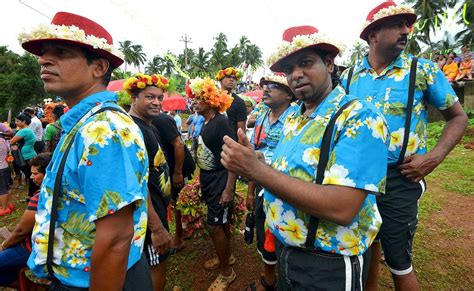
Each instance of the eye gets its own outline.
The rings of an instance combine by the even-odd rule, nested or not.
[[[303,68],[308,67],[312,65],[312,61],[309,59],[304,59],[300,61],[299,60],[298,65]]]
[[[283,65],[282,72],[285,73],[287,75],[292,74],[293,70],[293,67],[288,65],[284,66]]]

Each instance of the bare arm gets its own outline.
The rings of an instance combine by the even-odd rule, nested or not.
[[[242,121],[238,121],[237,124],[237,129],[242,129],[243,132],[247,131],[246,130],[246,120]]]
[[[160,218],[153,207],[151,199],[151,195],[149,193],[148,198],[148,228],[150,229],[151,233],[152,244],[155,250],[156,250],[161,254],[166,254],[169,250],[170,243],[171,241],[171,237],[169,233],[164,226]]]
[[[21,242],[31,235],[35,222],[35,211],[31,210],[25,210],[18,224],[13,231],[10,237],[3,242],[3,247],[8,248],[12,246]]]
[[[359,211],[362,204],[366,197],[367,193],[362,190],[349,187],[328,185],[318,185],[310,182],[306,182],[286,175],[275,170],[258,160],[256,155],[242,131],[238,132],[239,144],[228,137],[224,138],[225,143],[221,157],[221,161],[226,168],[237,174],[245,176],[255,181],[275,195],[293,205],[297,208],[313,216],[334,222],[340,225],[346,225],[350,224]]]
[[[230,171],[229,170],[226,186],[221,196],[220,202],[222,207],[224,208],[226,207],[232,202],[234,193],[235,193],[235,185],[237,177],[237,175]]]
[[[23,139],[23,137],[16,135],[9,140],[9,141],[11,145],[17,144],[19,142]]]
[[[95,241],[92,250],[91,258],[90,291],[101,290],[122,290],[127,270],[128,259],[131,243],[133,237],[134,231],[133,212],[135,208],[135,204],[130,204],[114,213],[99,219],[95,221],[96,231]]]
[[[431,151],[424,155],[415,155],[405,158],[404,162],[400,167],[402,174],[416,182],[418,182],[431,172],[438,166],[461,139],[466,129],[468,118],[459,102],[456,102],[453,106],[445,110],[440,111],[446,121],[442,134],[436,146]]]
[[[176,136],[175,139],[172,140],[171,144],[173,145],[174,151],[175,163],[173,175],[172,180],[174,187],[177,188],[182,187],[184,182],[184,178],[182,172],[185,156],[184,146],[185,146],[183,141],[180,136]]]

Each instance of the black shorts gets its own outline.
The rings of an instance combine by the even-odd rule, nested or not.
[[[208,207],[207,222],[210,225],[223,225],[229,223],[232,216],[232,205],[225,208],[221,208],[220,200],[223,192],[226,186],[228,174],[228,170],[212,171],[201,171],[200,178],[200,183],[202,195],[207,206]]]
[[[8,167],[4,169],[0,169],[0,195],[2,195],[7,194],[10,189],[10,187],[12,184],[11,172],[9,167]]]
[[[147,242],[144,246],[144,252],[149,266],[156,266],[166,261],[167,258],[169,257],[170,253],[168,252],[164,254],[159,254],[152,245],[151,242]]]
[[[266,237],[265,234],[265,225],[266,217],[265,213],[263,209],[263,202],[264,200],[263,195],[263,191],[262,187],[258,186],[256,188],[256,192],[254,200],[255,221],[255,225],[257,241],[257,250],[261,256],[264,263],[268,265],[275,265],[277,262],[276,253],[265,250],[264,246]]]
[[[399,170],[388,168],[387,177],[386,191],[385,195],[377,196],[377,205],[382,218],[382,223],[379,235],[386,262],[391,272],[396,275],[405,275],[409,273],[413,270],[412,263],[412,253],[413,241],[417,226],[418,202],[426,187],[424,180],[418,182],[414,182],[401,175]]]
[[[277,240],[278,274],[278,290],[362,290],[367,280],[368,270],[370,259],[370,250],[363,255],[355,256],[345,256],[319,251],[310,251],[305,249],[290,247],[285,247]]]

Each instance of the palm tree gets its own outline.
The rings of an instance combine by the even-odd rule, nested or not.
[[[464,0],[464,3],[458,9],[455,14],[459,16],[457,23],[463,25],[465,28],[460,31],[455,35],[455,39],[457,39],[461,45],[467,45],[473,42],[474,40],[474,2],[471,0]]]
[[[244,61],[247,64],[251,67],[251,71],[253,72],[259,67],[263,66],[264,62],[262,58],[262,53],[260,49],[257,45],[253,44],[249,44],[246,48],[245,52]]]
[[[127,71],[127,64],[130,65],[130,64],[135,66],[138,67],[143,64],[146,60],[146,56],[141,45],[134,45],[130,40],[126,40],[122,42],[119,42],[120,47],[119,49],[124,55],[125,67],[125,71]]]
[[[212,49],[211,50],[211,62],[214,70],[217,70],[222,68],[227,65],[227,55],[229,52],[227,46],[227,37],[224,33],[220,33],[214,38],[216,41]]]
[[[430,35],[430,32],[434,31],[437,27],[442,21],[441,17],[445,11],[444,1],[434,0],[404,0],[408,4],[414,4],[413,7],[415,9],[415,13],[419,16],[417,22],[414,27],[416,32],[417,29],[421,33],[423,41],[431,46],[432,46]]]
[[[148,74],[152,74],[156,73],[161,72],[164,66],[165,61],[161,56],[157,55],[155,56],[154,56],[152,60],[148,62],[145,68],[145,73]]]
[[[356,41],[356,42],[350,50],[351,53],[350,58],[350,66],[354,65],[355,64],[357,60],[361,60],[368,52],[368,46],[366,42],[358,41]]]
[[[205,51],[204,48],[200,47],[197,53],[191,61],[191,70],[193,77],[197,76],[198,75],[207,74],[208,71],[209,73],[209,65],[210,53]]]

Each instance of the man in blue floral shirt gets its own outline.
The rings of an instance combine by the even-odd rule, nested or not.
[[[32,253],[27,264],[37,276],[51,278],[53,290],[64,290],[72,286],[80,290],[150,290],[152,285],[146,260],[141,256],[147,223],[146,201],[147,197],[148,160],[142,135],[130,116],[118,107],[116,94],[105,90],[113,69],[124,62],[113,46],[112,38],[102,26],[88,19],[74,14],[58,12],[52,20],[52,24],[40,27],[29,34],[19,35],[22,46],[28,51],[38,56],[45,92],[62,97],[71,109],[61,117],[63,133],[49,165],[41,188],[35,225],[32,236]],[[52,215],[52,201],[58,199],[57,216],[54,232],[51,256],[52,264],[47,263],[50,226]],[[54,193],[55,180],[67,147],[72,142],[72,146],[67,156],[58,194]],[[105,107],[114,107],[105,111],[97,112]]]
[[[426,59],[418,59],[416,63],[413,56],[402,52],[406,44],[411,25],[416,21],[413,8],[402,5],[398,6],[393,2],[384,2],[376,7],[370,12],[360,37],[369,43],[370,50],[368,55],[354,65],[350,83],[348,80],[349,70],[344,71],[342,83],[346,88],[349,82],[349,92],[375,105],[383,114],[387,121],[391,137],[388,155],[388,170],[386,195],[376,198],[383,222],[380,232],[380,237],[386,260],[391,272],[397,289],[406,290],[415,290],[419,288],[411,259],[413,239],[417,224],[418,201],[426,187],[423,178],[436,168],[461,138],[465,129],[467,118],[452,88],[437,65]],[[437,144],[429,153],[426,148],[427,104],[433,105],[443,115],[447,122],[444,131]],[[380,255],[380,248],[377,242],[373,247],[373,255],[368,288],[375,289],[377,285],[377,272]],[[414,86],[413,103],[408,102],[411,65],[416,64],[414,68]]]
[[[273,169],[258,160],[242,132],[238,132],[239,144],[226,137],[222,155],[222,164],[231,171],[255,181],[265,188],[264,207],[269,227],[277,238],[278,290],[339,290],[344,289],[361,290],[367,269],[368,250],[379,229],[381,222],[374,195],[384,194],[388,133],[384,119],[372,104],[347,94],[340,86],[333,86],[331,76],[334,72],[334,58],[339,52],[338,44],[318,32],[316,28],[309,26],[287,28],[283,35],[283,42],[276,53],[269,58],[272,71],[281,71],[286,74],[289,87],[302,103],[296,112],[287,117],[283,130],[283,135],[274,152],[272,162]],[[336,113],[334,128],[328,132],[327,149],[321,145],[326,128]]]

